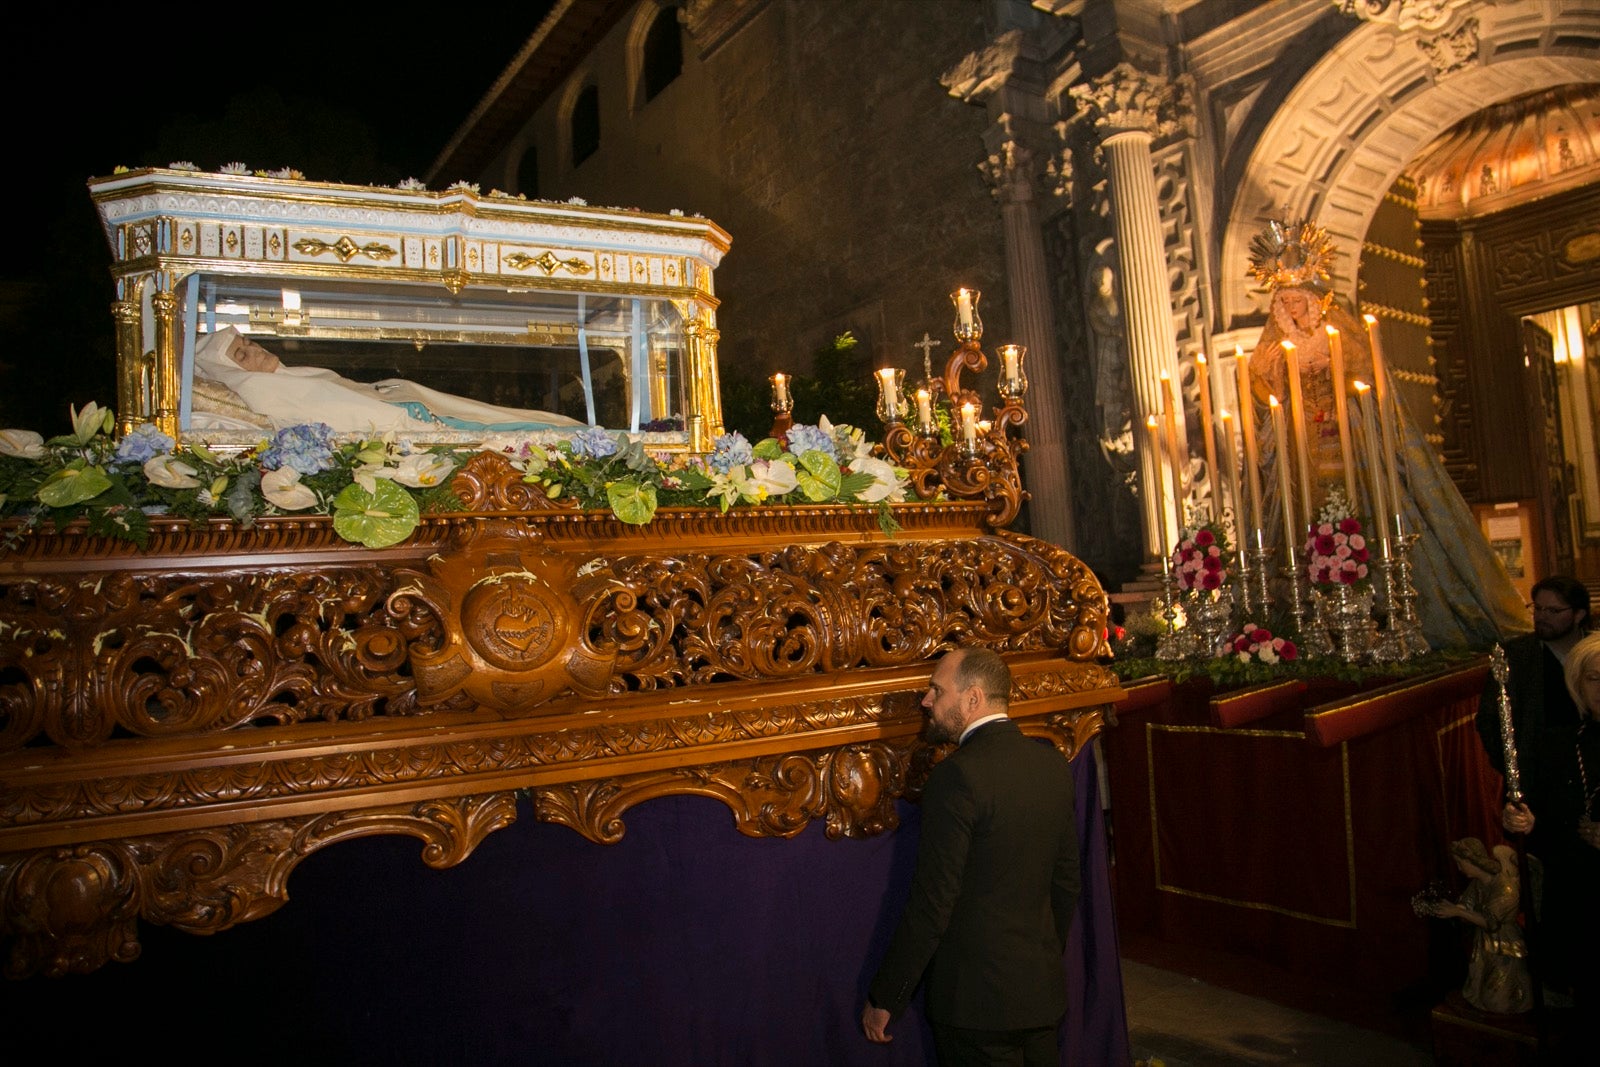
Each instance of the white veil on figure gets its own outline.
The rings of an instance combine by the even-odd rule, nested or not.
[[[231,325],[198,338],[195,351],[195,374],[230,388],[254,411],[266,417],[278,428],[310,422],[324,422],[337,431],[382,431],[422,432],[446,429],[490,430],[579,429],[586,424],[555,413],[493,405],[450,394],[403,379],[388,379],[374,383],[357,382],[322,368],[280,365],[275,372],[250,371],[236,364],[228,352],[242,334]]]

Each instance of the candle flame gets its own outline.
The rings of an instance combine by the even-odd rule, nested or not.
[[[1269,394],[1269,406],[1275,409],[1279,407],[1280,403],[1277,397]]]
[[[1377,323],[1377,319],[1372,313],[1365,313],[1362,317],[1365,322],[1370,326]]]
[[[1359,380],[1353,380],[1353,388],[1359,393],[1364,393],[1371,388],[1368,384]]]
[[[1330,324],[1324,326],[1324,328],[1330,337],[1338,336],[1340,330]]]

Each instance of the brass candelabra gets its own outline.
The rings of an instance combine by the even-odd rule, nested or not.
[[[879,372],[879,415],[887,423],[882,451],[887,460],[908,471],[910,490],[921,500],[931,500],[942,494],[955,499],[984,499],[990,504],[989,524],[999,529],[1014,520],[1029,494],[1022,488],[1018,460],[1029,444],[1011,433],[1029,418],[1022,402],[1028,386],[1023,366],[1026,347],[1014,344],[1000,345],[1001,372],[997,387],[1002,402],[992,409],[992,419],[980,419],[983,401],[977,392],[962,387],[963,371],[983,372],[990,362],[981,346],[982,324],[976,309],[980,293],[964,288],[950,295],[958,313],[953,332],[958,343],[939,378],[933,375],[931,361],[924,348],[925,377],[915,399],[915,412],[909,412],[900,391],[903,376],[896,372]],[[951,440],[945,443],[935,413],[941,403],[949,407]]]

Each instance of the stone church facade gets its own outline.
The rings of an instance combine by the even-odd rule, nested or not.
[[[1179,385],[1189,514],[1208,518],[1224,504],[1199,422],[1200,373],[1255,345],[1266,307],[1248,272],[1250,242],[1269,219],[1307,219],[1325,227],[1339,248],[1335,293],[1350,309],[1376,315],[1407,407],[1426,427],[1470,503],[1532,502],[1547,570],[1600,567],[1600,486],[1589,489],[1582,463],[1561,465],[1502,442],[1552,440],[1562,427],[1540,416],[1539,377],[1525,374],[1516,329],[1521,315],[1600,302],[1600,216],[1590,130],[1578,130],[1564,150],[1578,179],[1563,182],[1506,235],[1469,220],[1422,224],[1414,158],[1454,126],[1490,106],[1538,92],[1600,83],[1600,3],[1586,0],[787,0],[568,0],[558,5],[434,164],[430,184],[465,178],[532,197],[705,214],[734,235],[719,277],[723,389],[780,371],[806,374],[811,353],[847,329],[863,342],[861,375],[890,364],[920,378],[929,336],[935,365],[952,350],[950,292],[961,285],[980,289],[985,347],[1013,340],[1028,346],[1027,530],[1074,551],[1113,589],[1147,569],[1164,522],[1150,490],[1172,474],[1139,432],[1161,405],[1162,377]],[[1494,240],[1523,255],[1496,258]]]

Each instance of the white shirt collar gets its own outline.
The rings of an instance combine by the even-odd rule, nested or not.
[[[982,726],[994,721],[1005,719],[1009,717],[1007,713],[995,713],[978,719],[973,722],[964,730],[959,739],[958,745],[964,744],[974,731]]]

